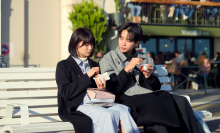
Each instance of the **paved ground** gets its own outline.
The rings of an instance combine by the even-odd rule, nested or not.
[[[178,90],[174,91],[174,94],[183,95],[189,95],[191,100],[191,104],[192,108],[196,111],[206,110],[212,113],[213,115],[213,117],[211,118],[202,119],[205,121],[209,128],[212,133],[220,133],[220,89],[207,89],[206,94],[204,90],[197,90],[199,91],[191,90]]]

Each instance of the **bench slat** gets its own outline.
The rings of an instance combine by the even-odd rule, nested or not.
[[[1,132],[3,132],[9,130],[7,131],[12,131],[16,132],[25,133],[36,132],[36,128],[37,126],[37,131],[39,132],[43,132],[48,131],[46,132],[59,131],[71,131],[69,130],[73,131],[74,129],[72,124],[68,122],[54,122],[52,123],[48,123],[38,124],[22,125],[16,125],[6,126],[4,131]]]
[[[57,98],[44,98],[40,99],[25,99],[19,100],[21,99],[6,100],[0,100],[0,108],[2,108],[6,107],[7,103],[15,103],[13,104],[17,103],[21,104],[25,104],[29,106],[38,106],[53,105],[57,105]]]
[[[55,73],[0,73],[0,80],[54,80],[55,78]]]
[[[172,89],[170,85],[170,84],[166,85],[161,85],[161,89],[160,90],[172,91]]]
[[[29,123],[37,123],[52,122],[58,122],[62,120],[58,117],[60,116],[44,116],[42,117],[30,117],[29,119]],[[5,125],[20,124],[21,122],[21,118],[13,118],[12,120],[10,119],[0,119],[0,125]]]
[[[45,73],[50,72],[51,73],[55,73],[56,69],[55,67],[49,67],[45,68],[2,68],[0,69],[0,73],[34,73],[32,72],[40,73],[38,72],[42,73],[41,72]]]
[[[167,70],[161,69],[159,69],[158,71],[157,69],[158,77],[167,76],[168,75]]]
[[[162,65],[155,65],[156,69],[157,70],[161,69],[165,69],[166,68]]]
[[[32,89],[47,88],[57,88],[57,86],[56,81],[37,81],[32,82],[1,82],[0,89],[0,90],[3,89],[3,90],[8,89],[6,90],[13,89]]]
[[[158,77],[158,78],[161,84],[162,83],[169,83],[170,82],[169,77]]]
[[[58,114],[58,107],[46,107],[44,108],[29,108],[29,116],[34,116],[45,115]],[[14,109],[13,112],[13,116],[16,117],[21,115],[20,109]],[[5,114],[6,109],[1,109],[0,112],[0,118],[2,118],[6,115]]]
[[[57,91],[57,89],[55,90],[39,90],[23,91],[0,91],[0,99],[5,98],[26,98],[41,97],[46,97],[57,96],[58,89]]]

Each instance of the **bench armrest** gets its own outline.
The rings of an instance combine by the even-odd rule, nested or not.
[[[24,104],[10,103],[11,104],[7,104],[6,110],[5,119],[10,120],[12,120],[13,110],[15,106],[19,106],[21,111],[21,123],[22,125],[26,125],[29,124],[29,115],[28,106]]]
[[[184,97],[188,100],[189,104],[191,104],[190,97],[187,95],[179,95]]]

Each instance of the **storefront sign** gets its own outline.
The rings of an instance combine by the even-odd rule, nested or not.
[[[178,26],[172,25],[174,26],[166,25],[142,25],[140,26],[144,29],[143,30],[144,35],[149,36],[190,36],[195,36],[200,37],[198,36],[215,37],[220,37],[220,27],[208,27],[190,26]]]
[[[181,30],[181,34],[184,35],[197,36],[209,36],[209,32],[204,32],[197,30]]]

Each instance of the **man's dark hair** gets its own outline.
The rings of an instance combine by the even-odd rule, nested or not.
[[[175,55],[176,53],[179,54],[179,52],[177,51],[175,51]]]
[[[77,29],[73,32],[71,37],[70,40],[68,48],[70,55],[71,55],[77,58],[78,57],[76,49],[76,47],[82,40],[83,42],[82,46],[86,44],[90,43],[94,46],[92,47],[95,48],[95,39],[91,31],[85,28],[79,28]],[[91,57],[93,54],[93,50],[92,52],[89,57]]]
[[[127,22],[129,23],[125,23],[120,26],[118,30],[119,34],[119,38],[120,37],[123,30],[127,30],[129,34],[130,33],[132,34],[132,38],[128,40],[136,42],[139,41],[141,41],[143,36],[143,31],[140,25],[136,24],[137,23]]]

